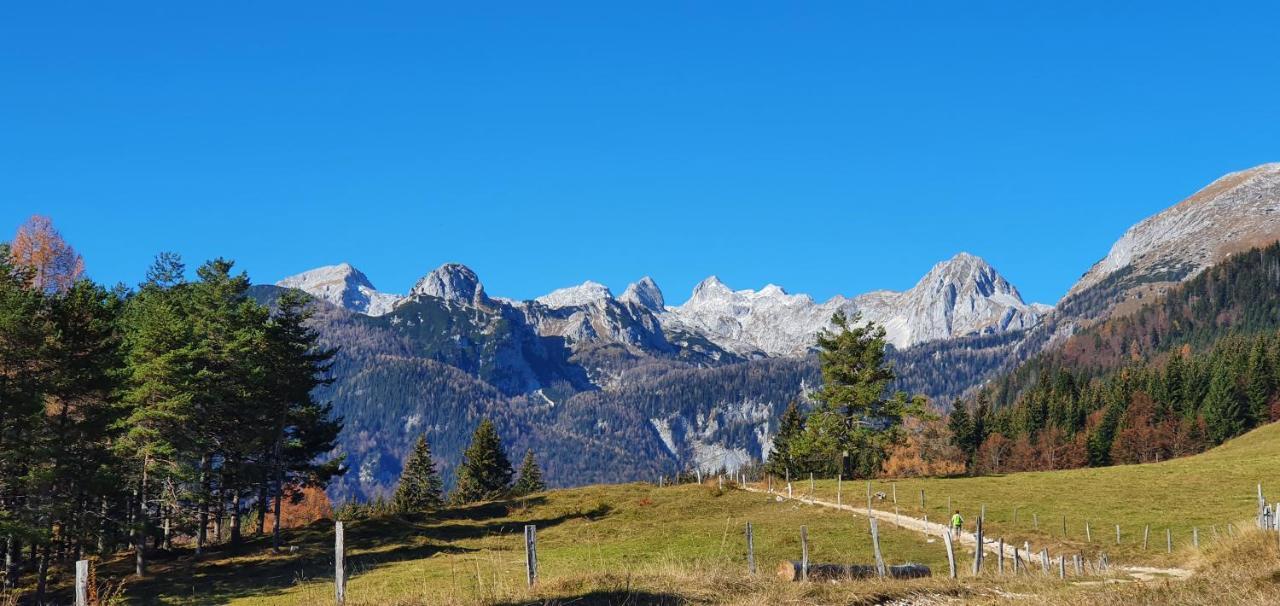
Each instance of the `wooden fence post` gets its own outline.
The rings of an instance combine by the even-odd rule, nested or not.
[[[1086,542],[1091,542],[1091,528],[1089,523],[1086,519],[1085,523],[1086,537]]]
[[[984,556],[983,533],[983,518],[979,517],[976,523],[975,533],[976,545],[975,559],[973,565],[973,575],[976,576],[981,573]]]
[[[88,606],[89,560],[78,560],[76,564],[75,593],[75,606]]]
[[[955,579],[957,578],[957,574],[955,558],[954,545],[951,536],[950,531],[944,531],[943,535],[944,543],[946,548],[949,566],[949,572],[950,578]]]
[[[747,561],[749,574],[753,575],[756,573],[756,569],[754,555],[753,530],[751,522],[746,522]]]
[[[792,498],[793,495],[792,490],[792,486],[790,482],[787,482],[787,494],[788,498]]]
[[[1049,561],[1050,563],[1048,552],[1046,547],[1041,550],[1041,557],[1042,571],[1047,574],[1049,571]]]
[[[721,476],[718,476],[718,487],[720,491],[724,491],[724,482],[723,475],[719,475]]]
[[[1033,528],[1038,531],[1038,513],[1033,513]]]
[[[1193,527],[1193,546],[1198,549],[1199,547],[1198,527]]]
[[[802,552],[801,567],[802,581],[808,581],[809,553],[807,539],[807,526],[801,526],[800,531]]]
[[[345,563],[345,550],[344,523],[338,520],[335,524],[335,595],[337,606],[343,606],[345,603],[346,584]]]
[[[1143,543],[1143,548],[1144,552],[1148,548],[1149,532],[1150,528],[1148,524],[1144,526]]]
[[[838,506],[842,505],[842,474],[838,474],[837,483],[837,504]]]
[[[526,570],[528,586],[532,587],[537,583],[538,577],[537,566],[536,529],[536,525],[525,525]]]
[[[1015,577],[1021,572],[1022,562],[1021,563],[1020,549],[1016,546],[1014,547],[1013,562],[1013,573]]]
[[[1166,530],[1167,553],[1172,553],[1171,529],[1167,528]]]
[[[1003,538],[998,539],[998,574],[1003,575],[1005,574],[1005,547]]]
[[[920,505],[923,512],[926,508],[926,503],[925,490],[920,488]]]
[[[866,484],[867,506],[867,515],[870,519],[871,515],[872,503],[871,481],[868,480]]]
[[[1076,553],[1073,557],[1074,568],[1076,576],[1081,576],[1082,574],[1081,555]]]
[[[880,578],[886,577],[886,569],[885,562],[882,556],[878,532],[878,521],[874,518],[870,518],[870,529],[873,545],[877,573]]]
[[[1063,538],[1067,537],[1068,533],[1067,524],[1067,518],[1065,514],[1062,519],[1062,524]]]
[[[1066,570],[1065,561],[1066,555],[1064,554],[1059,556],[1059,578],[1065,580],[1066,576]]]
[[[896,491],[896,481],[891,484],[892,488],[892,496],[894,504],[897,505],[898,501]]]
[[[1118,523],[1115,527],[1116,531],[1116,544],[1119,545],[1121,544],[1121,529],[1119,524]]]
[[[814,494],[814,475],[811,471],[809,481],[810,479],[809,486],[809,495],[811,500]]]

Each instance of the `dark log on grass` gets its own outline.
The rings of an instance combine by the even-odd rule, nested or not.
[[[809,563],[808,568],[808,577],[810,581],[837,581],[872,578],[878,577],[876,565],[865,565],[823,564]],[[907,564],[887,567],[886,571],[889,578],[906,579],[929,577],[931,573],[929,567],[918,564]],[[789,581],[800,581],[802,577],[802,563],[798,561],[783,561],[778,566],[777,573],[780,578]]]

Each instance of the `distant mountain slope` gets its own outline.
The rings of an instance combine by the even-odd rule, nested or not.
[[[1081,293],[1123,270],[1130,290],[1145,282],[1159,284],[1184,280],[1235,253],[1280,239],[1280,162],[1225,175],[1183,201],[1131,227],[1113,246],[1107,256],[1092,267],[1069,291],[1068,297]]]

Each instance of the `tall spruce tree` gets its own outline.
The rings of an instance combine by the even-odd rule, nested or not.
[[[895,373],[885,360],[885,329],[872,322],[860,323],[860,316],[849,317],[838,311],[832,318],[832,329],[824,329],[819,335],[817,341],[823,386],[814,394],[821,406],[809,416],[836,414],[842,415],[843,435],[818,437],[831,438],[830,445],[811,455],[826,461],[841,461],[842,473],[847,477],[861,476],[868,477],[878,472],[889,447],[901,439],[901,425],[903,418],[924,413],[925,400],[921,397],[908,398],[903,392],[886,398],[888,385],[895,379]]]
[[[796,402],[792,401],[788,405],[779,421],[778,430],[773,442],[765,467],[768,473],[781,477],[788,477],[793,474],[799,474],[801,465],[796,461],[794,447],[798,440],[802,439],[805,427],[805,418]]]
[[[502,447],[501,441],[492,422],[487,418],[482,420],[473,435],[471,443],[464,452],[464,460],[458,468],[457,479],[451,498],[453,502],[463,504],[503,497],[509,493],[513,474],[513,469]]]
[[[519,471],[518,479],[512,489],[512,493],[517,496],[521,496],[544,491],[546,487],[541,471],[536,461],[533,451],[529,449],[526,453]]]
[[[419,436],[410,454],[406,457],[396,490],[393,497],[392,504],[396,511],[407,513],[429,511],[437,509],[443,505],[442,483],[436,469],[426,435]]]

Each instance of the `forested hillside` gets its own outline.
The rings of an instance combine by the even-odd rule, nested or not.
[[[1114,317],[1080,332],[1053,349],[1032,359],[967,401],[951,421],[958,445],[969,454],[972,469],[994,473],[1023,469],[1153,461],[1197,452],[1278,417],[1280,408],[1280,243],[1237,254],[1127,315]]]

